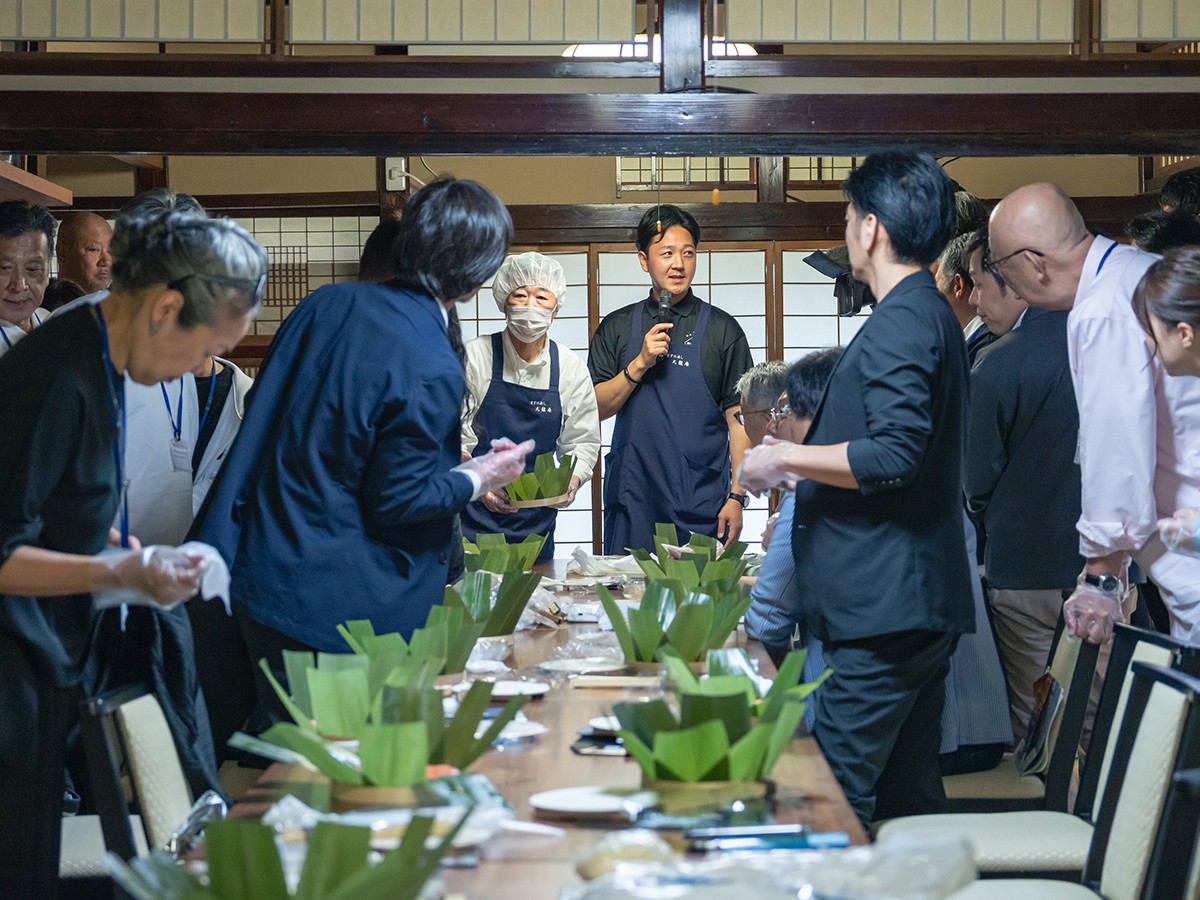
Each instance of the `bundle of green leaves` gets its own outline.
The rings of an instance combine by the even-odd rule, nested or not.
[[[272,752],[261,743],[284,749],[339,784],[404,787],[426,781],[429,766],[469,767],[484,753],[528,698],[512,698],[479,737],[480,724],[491,701],[492,683],[476,681],[460,699],[453,718],[446,722],[442,692],[432,685],[438,669],[437,661],[404,659],[384,676],[368,656],[355,654],[319,654],[315,665],[311,653],[285,650],[285,669],[294,691],[290,695],[274,677],[264,659],[259,665],[294,722],[276,723],[257,739],[239,735],[235,745],[271,756]],[[353,766],[330,740],[357,739],[359,766]]]
[[[700,661],[710,649],[720,648],[734,631],[751,602],[748,589],[735,582],[726,588],[721,580],[688,589],[680,580],[661,579],[649,581],[639,607],[623,613],[617,601],[604,585],[597,584],[597,591],[617,637],[627,662],[652,662],[659,659],[660,648],[670,647],[686,661]]]
[[[618,703],[612,709],[621,725],[619,733],[628,752],[638,763],[646,779],[683,782],[752,781],[767,778],[803,720],[806,696],[817,686],[797,684],[805,660],[804,650],[789,655],[770,689],[762,693],[756,680],[744,674],[732,674],[729,669],[742,669],[742,663],[734,656],[724,659],[710,658],[710,667],[722,673],[698,680],[680,657],[668,652],[662,655],[679,697],[679,717],[661,698],[645,703]]]
[[[568,453],[556,462],[555,453],[551,451],[537,456],[534,463],[534,471],[523,474],[504,488],[513,501],[531,501],[558,498],[567,493],[574,466],[574,460]]]
[[[476,534],[475,544],[464,538],[465,566],[468,572],[484,571],[502,574],[513,572],[529,572],[536,561],[546,539],[545,535],[531,534],[519,542],[509,543],[504,534]]]
[[[207,885],[181,867],[163,850],[125,864],[114,852],[107,855],[106,867],[116,883],[135,900],[290,900],[415,900],[437,870],[463,820],[431,848],[425,847],[435,821],[430,817],[415,817],[405,830],[398,848],[387,853],[377,864],[371,864],[370,829],[320,822],[309,836],[298,888],[294,895],[288,891],[273,829],[252,820],[231,820],[211,823],[206,830]]]
[[[659,522],[656,526],[655,540],[656,554],[652,555],[642,548],[631,550],[632,554],[649,582],[665,580],[681,582],[687,590],[694,590],[700,587],[715,584],[723,590],[731,588],[745,572],[747,562],[743,557],[748,545],[739,541],[732,542],[726,549],[718,540],[705,535],[693,534],[676,559],[667,547],[679,547],[677,531],[673,524]]]

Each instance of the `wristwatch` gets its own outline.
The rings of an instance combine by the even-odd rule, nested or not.
[[[728,498],[736,501],[741,505],[742,509],[746,509],[749,504],[749,494],[744,493],[729,492]]]
[[[1083,582],[1088,585],[1098,589],[1102,593],[1114,596],[1119,592],[1120,586],[1120,580],[1115,576],[1110,574],[1098,575],[1085,573],[1083,577]]]

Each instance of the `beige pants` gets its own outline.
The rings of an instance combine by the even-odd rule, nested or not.
[[[1032,684],[1045,670],[1063,600],[1061,590],[1004,590],[990,589],[988,593],[993,615],[993,623],[1009,690],[1011,715],[1015,740],[1020,741],[1033,707]],[[1102,646],[1098,655],[1096,673],[1090,694],[1081,745],[1086,750],[1089,742],[1096,708],[1103,683],[1111,647],[1111,643]],[[1123,606],[1126,622],[1137,604],[1137,587],[1133,585]]]

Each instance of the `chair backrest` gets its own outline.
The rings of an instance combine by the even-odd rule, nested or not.
[[[1169,789],[1143,896],[1144,900],[1178,900],[1182,898],[1196,898],[1200,889],[1200,769],[1186,769],[1176,773]]]
[[[1074,812],[1094,821],[1099,814],[1098,801],[1104,794],[1104,787],[1112,764],[1119,724],[1122,720],[1133,680],[1132,665],[1137,661],[1178,669],[1189,674],[1200,675],[1200,649],[1186,646],[1167,635],[1118,624],[1115,628],[1104,684],[1097,704],[1089,752],[1083,765]]]
[[[1066,629],[1061,614],[1046,669],[1062,687],[1064,699],[1049,733],[1047,746],[1048,762],[1044,774],[1045,786],[1045,809],[1066,810],[1076,759],[1087,710],[1088,698],[1097,663],[1099,646],[1082,640]]]
[[[1133,682],[1128,693],[1124,716],[1119,727],[1111,770],[1106,783],[1084,873],[1084,883],[1095,886],[1107,900],[1139,900],[1144,887],[1171,780],[1176,772],[1200,764],[1200,679],[1163,667],[1137,662],[1132,665]],[[1115,852],[1106,853],[1110,844]]]
[[[186,820],[193,801],[179,758],[177,749],[157,700],[140,687],[119,689],[81,703],[81,729],[92,787],[107,849],[127,860],[137,855],[137,843],[131,828],[130,815],[121,773],[123,762],[128,768],[135,796],[151,849],[164,846],[176,828]]]

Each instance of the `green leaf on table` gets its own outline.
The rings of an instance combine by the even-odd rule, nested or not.
[[[321,900],[360,871],[367,868],[371,830],[364,827],[351,827],[324,822],[319,822],[309,835],[298,889],[295,895],[296,900]]]
[[[654,736],[658,732],[678,729],[679,725],[667,704],[660,698],[644,702],[624,702],[613,704],[612,713],[620,722],[622,729],[633,734],[647,746],[653,746]]]
[[[500,735],[506,725],[512,721],[529,698],[525,696],[518,696],[510,699],[496,716],[492,720],[482,736],[474,739],[467,753],[455,756],[462,762],[449,763],[461,769],[465,769],[471,765],[481,756],[490,749],[493,743]]]
[[[632,551],[632,556],[648,580],[659,580],[667,577],[659,564],[645,549],[637,548]]]
[[[700,586],[700,572],[694,563],[694,557],[690,559],[674,559],[669,557],[659,562],[662,568],[666,578],[680,582],[687,591],[694,591]]]
[[[417,722],[424,723],[426,730],[429,762],[441,762],[437,754],[446,730],[446,724],[441,691],[430,687],[418,687],[385,685],[381,698],[379,720],[380,724],[392,724]]]
[[[457,591],[451,587],[447,587],[443,605],[450,607],[456,605],[465,608],[471,619],[478,623],[485,623],[491,613],[492,576],[489,571],[476,571],[465,574],[461,588]]]
[[[226,900],[284,900],[289,897],[277,848],[273,829],[253,820],[227,820],[210,823],[205,829],[206,859],[208,864],[210,885],[213,893]]]
[[[699,681],[698,688],[691,693],[713,696],[725,695],[739,693],[743,696],[748,709],[752,709],[758,699],[756,686],[753,680],[743,675],[709,675]]]
[[[295,703],[307,720],[314,716],[311,696],[308,689],[307,672],[314,667],[314,654],[309,651],[283,650],[282,655],[285,675]]]
[[[629,626],[633,639],[636,661],[651,662],[655,660],[658,648],[662,641],[665,633],[660,620],[655,611],[643,608],[629,610],[628,615]]]
[[[618,603],[607,587],[602,584],[596,583],[597,593],[627,662],[634,662],[638,660],[637,651],[629,624]]]
[[[477,534],[475,544],[464,539],[465,561],[467,572],[486,571],[502,574],[511,571],[529,571],[532,567],[541,551],[546,539],[545,535],[531,534],[519,542],[509,544],[504,534]]]
[[[771,732],[767,750],[763,760],[762,777],[767,777],[794,736],[803,718],[806,705],[802,700],[790,699],[785,701],[774,722],[769,725]]]
[[[315,732],[306,731],[290,723],[276,723],[259,736],[259,740],[282,747],[300,754],[306,759],[320,772],[335,782],[354,785],[363,784],[363,776],[355,769],[332,756],[328,746]]]
[[[365,652],[367,640],[375,636],[374,628],[369,620],[348,620],[342,625],[338,625],[337,629],[339,633],[354,652],[359,653]]]
[[[696,783],[726,759],[730,747],[725,728],[720,721],[712,720],[690,728],[683,728],[672,731],[660,731],[654,735],[653,749],[661,778]]]
[[[422,721],[398,723],[368,725],[361,729],[358,754],[362,764],[362,777],[374,785],[384,787],[404,787],[423,782],[429,757],[429,750],[426,726]]]
[[[676,693],[697,692],[701,691],[701,683],[699,679],[676,649],[668,644],[659,648],[658,658],[662,664],[667,677],[667,682]]]
[[[679,540],[677,530],[673,523],[656,523],[654,539],[655,549],[657,558],[660,563],[669,557],[669,553],[666,549],[666,545],[679,546]]]
[[[715,538],[708,535],[693,533],[689,539],[687,546],[696,552],[710,559],[716,559],[722,552],[722,543]]]
[[[710,649],[706,656],[707,665],[706,669],[710,677],[730,675],[743,676],[752,678],[757,676],[757,672],[745,648],[739,647],[734,648]]]
[[[106,854],[104,865],[114,882],[118,885],[134,900],[223,900],[206,888],[193,876],[180,867],[174,858],[162,850],[154,850],[148,857],[132,859],[128,864],[111,851]]]
[[[734,744],[750,731],[752,723],[745,692],[740,690],[734,693],[719,695],[697,694],[684,694],[680,696],[680,728],[687,729],[711,721],[718,721],[724,728],[730,745]]]
[[[714,603],[714,619],[708,642],[709,649],[719,649],[736,629],[739,622],[752,603],[748,589],[740,586],[733,590],[721,593]]]
[[[534,591],[543,578],[539,573],[510,571],[504,574],[497,593],[497,601],[484,623],[483,636],[489,637],[510,635],[514,633],[516,626]]]
[[[327,896],[324,900],[416,900],[421,894],[427,881],[436,873],[444,856],[465,819],[461,820],[433,849],[426,849],[426,843],[432,831],[433,819],[426,817],[414,817],[406,828],[399,847],[389,853],[376,865],[364,869],[349,878]]]
[[[317,731],[323,735],[339,738],[355,737],[368,718],[371,704],[365,658],[360,657],[365,667],[340,669],[336,668],[312,668],[307,671],[308,691],[311,699]]]
[[[616,733],[630,757],[638,764],[646,777],[652,779],[657,777],[657,766],[653,750],[634,733],[620,728]]]
[[[505,487],[510,499],[516,501],[530,501],[539,499],[540,487],[537,474],[526,472]]]
[[[729,776],[732,781],[750,781],[765,777],[763,767],[771,737],[771,728],[760,725],[750,730],[731,747],[729,753]]]
[[[314,735],[316,734],[316,728],[305,713],[279,683],[264,657],[258,661],[260,669],[285,708],[292,717],[299,728]]]
[[[666,630],[666,640],[686,661],[697,661],[702,659],[708,647],[714,616],[713,604],[706,602],[700,602],[690,601],[679,605],[669,626]]]

